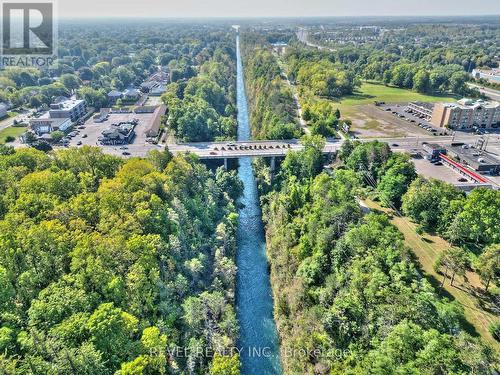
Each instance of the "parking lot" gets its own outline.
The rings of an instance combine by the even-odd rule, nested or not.
[[[430,134],[441,135],[446,135],[446,129],[436,127],[426,120],[413,113],[407,112],[407,106],[400,104],[384,104],[380,105],[380,109],[392,114],[396,118],[406,121],[415,127],[420,128],[426,131]]]
[[[146,137],[145,132],[149,127],[152,122],[154,117],[154,113],[111,113],[106,121],[100,123],[96,122],[91,118],[83,125],[76,127],[74,132],[77,133],[70,141],[69,146],[74,147],[80,147],[84,145],[97,146],[101,147],[104,152],[115,155],[134,156],[144,157],[150,150],[159,149],[160,146],[146,142]],[[98,139],[102,136],[102,131],[106,130],[113,124],[118,124],[124,122],[130,122],[135,119],[139,120],[135,128],[135,136],[132,143],[127,145],[101,145]]]
[[[424,177],[436,179],[455,185],[465,184],[470,183],[470,181],[464,180],[462,176],[457,172],[441,163],[432,163],[424,158],[412,158],[413,163],[415,164],[416,172]]]

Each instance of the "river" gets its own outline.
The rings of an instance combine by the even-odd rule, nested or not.
[[[269,276],[264,231],[256,182],[250,158],[240,158],[238,174],[244,185],[244,192],[240,202],[245,206],[240,211],[237,239],[238,243],[237,262],[238,267],[236,301],[237,315],[240,327],[240,336],[238,346],[241,350],[242,375],[277,375],[282,374],[279,353],[279,342],[273,315],[273,301]],[[244,82],[244,77],[239,44],[239,36],[237,36],[237,96],[238,118],[238,140],[242,141],[249,140],[251,135]]]

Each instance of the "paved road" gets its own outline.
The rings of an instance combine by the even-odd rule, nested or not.
[[[298,40],[310,47],[313,47],[318,49],[319,50],[326,50],[331,52],[335,52],[336,50],[337,49],[330,48],[313,43],[309,41],[308,37],[308,33],[307,29],[301,27],[298,31],[296,35],[297,35]]]
[[[30,115],[34,112],[31,110],[21,114],[19,114],[13,117],[7,118],[3,120],[0,121],[0,130],[2,130],[13,125],[14,121],[14,120],[21,121],[21,119],[27,119],[29,115]]]
[[[214,159],[248,157],[268,157],[285,155],[290,151],[298,151],[304,149],[298,140],[290,140],[286,141],[262,141],[240,142],[208,142],[177,144],[170,144],[166,146],[172,153],[176,154],[189,152],[197,155],[203,159]],[[403,150],[407,151],[422,148],[422,142],[444,144],[449,144],[453,141],[468,143],[475,143],[479,137],[475,135],[462,134],[461,136],[423,137],[387,138],[380,140],[388,143],[395,150]],[[334,139],[328,139],[325,146],[325,153],[334,152],[340,148],[344,140]],[[489,146],[495,148],[500,148],[500,139],[496,136],[489,139]],[[375,139],[358,139],[362,142],[369,142]]]
[[[475,84],[469,83],[469,86],[476,88],[480,91],[480,93],[496,101],[500,101],[500,91],[480,86]]]

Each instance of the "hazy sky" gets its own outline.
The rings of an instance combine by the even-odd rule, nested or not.
[[[378,16],[417,15],[500,15],[500,0],[348,0],[180,0],[58,0],[59,17],[157,17],[161,18],[178,17],[264,17],[353,16],[362,16],[373,15]]]

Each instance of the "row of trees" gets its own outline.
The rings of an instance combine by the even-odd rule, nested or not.
[[[379,74],[371,71],[377,69],[376,64],[367,66],[365,72],[366,79],[373,79],[380,80],[387,84],[391,84],[397,87],[411,89],[421,93],[443,93],[450,92],[463,95],[471,94],[471,91],[466,84],[470,79],[469,74],[463,70],[462,66],[453,64],[438,66],[431,69],[427,68],[419,63],[401,62],[387,70],[385,70]]]
[[[182,80],[169,85],[167,93],[163,95],[162,99],[169,109],[168,125],[178,139],[185,141],[202,141],[228,139],[235,138],[237,129],[235,117],[236,113],[236,67],[234,42],[220,47],[215,50],[213,57],[201,66],[199,74],[187,80]]]
[[[145,159],[122,160],[102,153],[99,149],[88,147],[59,151],[48,155],[33,149],[13,149],[1,147],[0,156],[0,374],[122,374],[210,373],[214,375],[239,373],[239,358],[217,355],[214,361],[202,353],[221,352],[235,344],[238,328],[233,306],[236,269],[234,261],[237,218],[235,202],[243,188],[235,173],[227,173],[220,169],[214,174],[190,157],[173,157],[167,152],[154,151]]]
[[[265,42],[260,39],[258,35],[246,32],[242,37],[242,53],[245,75],[246,90],[250,113],[252,134],[255,139],[289,139],[298,138],[301,133],[296,117],[296,106],[291,89],[284,82],[281,76],[281,71],[276,58],[265,46]]]
[[[288,154],[277,177],[272,184],[265,184],[266,167],[258,163],[261,191],[268,194],[263,197],[269,256],[275,304],[275,316],[281,339],[281,346],[290,353],[303,350],[311,355],[282,357],[285,373],[290,374],[306,373],[327,374],[371,373],[376,374],[399,373],[462,373],[490,374],[495,358],[494,352],[478,339],[471,337],[462,330],[463,312],[459,304],[440,298],[426,279],[422,278],[404,244],[404,237],[389,221],[386,215],[376,214],[363,215],[357,202],[357,197],[372,177],[376,181],[394,173],[390,171],[405,163],[380,144],[343,149],[344,167],[335,169],[331,175],[321,172],[324,161],[319,137],[305,140],[305,150]]]

